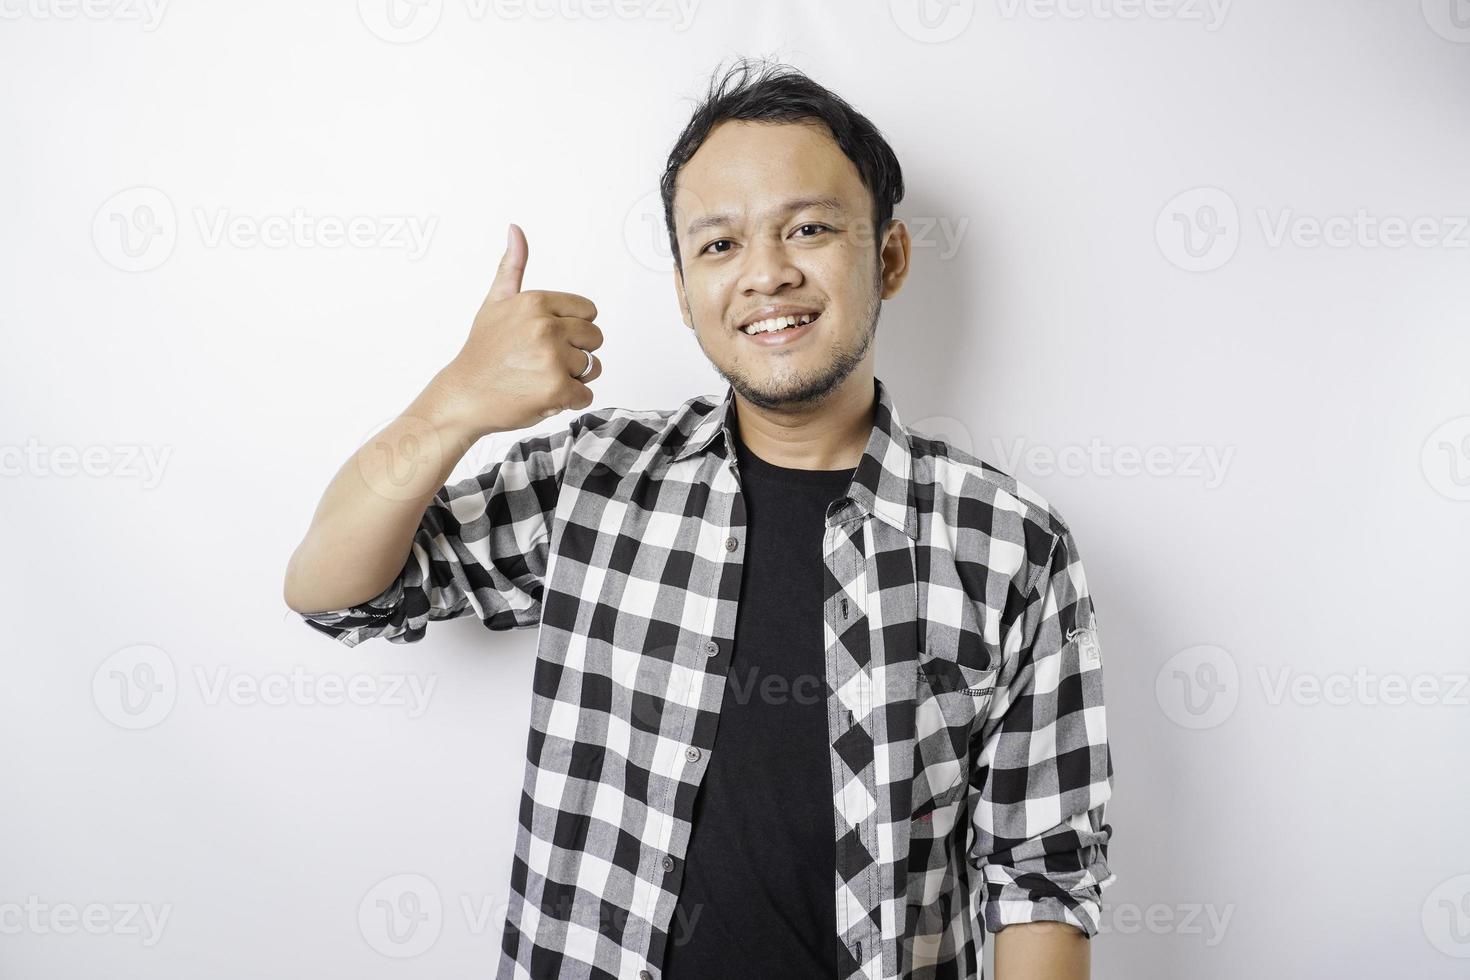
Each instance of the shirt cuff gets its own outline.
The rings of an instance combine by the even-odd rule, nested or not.
[[[350,648],[382,632],[391,616],[402,600],[403,580],[401,575],[376,596],[353,606],[319,612],[297,613],[307,625],[335,639]]]
[[[985,931],[993,935],[1005,926],[1020,923],[1054,921],[1072,925],[1090,939],[1100,931],[1102,891],[1116,881],[1116,875],[1109,870],[1103,857],[1098,856],[1080,871],[1064,873],[1002,865],[986,864],[981,867],[983,895],[982,915]]]

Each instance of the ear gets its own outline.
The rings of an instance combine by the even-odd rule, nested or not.
[[[909,232],[902,219],[892,218],[884,237],[880,252],[881,266],[881,298],[886,299],[890,298],[900,290],[910,270],[911,244]]]
[[[682,270],[677,262],[674,268],[674,284],[682,318],[686,327],[693,330],[692,316],[685,291],[682,275]]]

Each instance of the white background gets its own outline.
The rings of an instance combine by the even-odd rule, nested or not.
[[[678,319],[656,187],[665,156],[716,61],[742,53],[787,59],[849,99],[883,130],[903,162],[916,268],[880,321],[878,369],[906,422],[984,457],[1043,492],[1075,527],[1097,603],[1116,770],[1105,933],[1093,942],[1094,977],[1464,977],[1470,968],[1466,546],[1470,526],[1469,215],[1470,4],[1459,0],[954,0],[779,3],[719,0],[486,7],[477,0],[425,0],[394,27],[378,2],[132,3],[0,0],[0,288],[5,640],[0,702],[0,976],[7,978],[457,977],[494,974],[523,772],[535,632],[488,633],[472,617],[436,625],[418,646],[341,647],[305,626],[280,600],[282,570],[329,478],[456,353],[515,220],[531,242],[526,284],[593,297],[607,341],[595,406],[665,407],[724,388]],[[412,893],[428,918],[411,940],[386,933],[380,902]],[[270,245],[249,236],[298,210],[314,231]],[[318,222],[357,218],[365,241],[338,245]],[[507,442],[481,442],[459,473],[485,466]],[[313,703],[353,677],[362,703]],[[428,687],[426,705],[389,686],[406,678]],[[405,219],[426,232],[418,247],[394,229]]]

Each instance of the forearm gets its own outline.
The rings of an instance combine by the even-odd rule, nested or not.
[[[480,434],[461,419],[445,391],[432,382],[397,419],[380,431],[343,464],[325,490],[307,532],[288,563],[283,592],[287,605],[301,613],[338,609],[366,601],[382,592],[404,567],[422,516],[432,498]]]
[[[1068,924],[1052,921],[1026,923],[1013,923],[994,934],[994,959],[996,980],[1087,980],[1090,976],[1090,940],[1078,929]]]

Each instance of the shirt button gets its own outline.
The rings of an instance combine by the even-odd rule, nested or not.
[[[725,543],[725,547],[728,552],[732,552],[736,551],[739,545],[738,539],[732,536],[726,539]]]
[[[668,872],[673,870],[675,864],[674,860],[671,856],[665,855],[662,860],[662,867],[664,871]]]
[[[701,753],[699,749],[693,746],[686,748],[686,759],[692,762],[699,760]]]
[[[711,640],[704,643],[704,651],[707,656],[716,656],[719,652],[719,644],[715,641]]]
[[[652,975],[649,970],[640,970],[639,975],[638,973],[639,980],[652,980]]]

